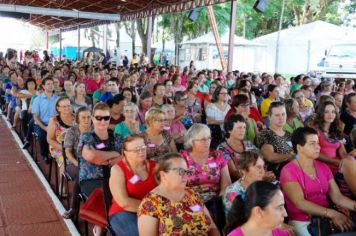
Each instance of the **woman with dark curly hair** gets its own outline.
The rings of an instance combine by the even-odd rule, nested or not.
[[[341,159],[346,158],[347,153],[343,143],[344,141],[342,131],[340,128],[340,121],[336,106],[333,102],[327,101],[318,105],[316,112],[316,116],[314,120],[314,126],[317,130],[321,149],[320,154],[319,160],[326,163],[331,169],[334,175],[336,173],[340,164]]]

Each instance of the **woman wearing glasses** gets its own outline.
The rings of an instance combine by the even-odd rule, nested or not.
[[[113,198],[109,213],[110,219],[110,224],[116,235],[123,235],[134,236],[138,235],[137,220],[137,214],[138,208],[144,196],[157,186],[153,171],[155,164],[153,161],[146,159],[146,155],[147,147],[144,142],[143,138],[136,135],[126,137],[123,146],[123,159],[118,162],[111,170],[111,174],[109,183]]]
[[[108,177],[104,167],[108,167],[117,163],[121,158],[122,140],[121,136],[112,134],[114,133],[108,130],[110,119],[110,107],[105,103],[97,103],[94,107],[92,120],[94,128],[92,131],[82,134],[79,141],[78,149],[81,150],[79,154],[79,182],[81,191],[88,196],[97,188],[101,188],[108,181]],[[93,228],[94,235],[101,235],[101,229],[98,225]]]
[[[146,125],[147,129],[139,135],[144,138],[145,145],[147,146],[147,159],[155,161],[156,163],[160,161],[163,157],[163,155],[169,152],[178,152],[173,138],[167,130],[164,130],[165,124],[167,120],[165,114],[161,109],[157,108],[152,108],[146,112],[145,117]]]
[[[211,102],[207,106],[205,110],[207,118],[207,123],[212,131],[213,136],[212,139],[212,148],[216,148],[223,140],[223,129],[224,119],[226,115],[230,109],[230,105],[228,103],[228,93],[226,88],[221,86],[218,86],[213,93]]]
[[[178,153],[170,153],[165,155],[161,162],[155,167],[155,176],[160,181],[159,185],[155,188],[143,199],[138,211],[138,228],[140,235],[220,235],[205,206],[203,201],[195,190],[186,188],[188,178],[187,176],[189,172],[186,162]]]
[[[137,105],[131,102],[129,102],[124,105],[123,110],[123,114],[125,118],[125,120],[116,125],[115,128],[114,132],[119,134],[124,138],[130,135],[139,133],[145,130],[144,124],[140,124],[140,123],[137,119],[138,113],[138,109]]]
[[[189,169],[192,173],[188,178],[188,187],[190,187],[203,198],[205,204],[212,214],[216,221],[220,210],[223,216],[224,215],[222,207],[217,205],[219,204],[219,197],[223,195],[227,186],[231,184],[231,181],[226,160],[222,152],[218,151],[210,151],[211,133],[209,127],[203,124],[194,124],[186,133],[184,137],[184,144],[185,150],[181,152],[184,158],[185,158]]]
[[[61,179],[64,171],[63,159],[63,155],[62,150],[63,150],[62,143],[64,140],[67,130],[75,124],[75,118],[72,111],[71,100],[67,97],[60,97],[56,103],[56,107],[57,115],[51,118],[47,127],[47,141],[49,145],[49,150],[53,159],[54,157],[59,167],[60,172],[59,174]]]

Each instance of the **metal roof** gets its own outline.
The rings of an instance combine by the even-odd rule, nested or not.
[[[116,14],[120,15],[120,20],[123,21],[146,17],[148,16],[174,12],[188,10],[204,6],[226,2],[229,0],[148,0],[46,0],[2,0],[2,4],[26,6],[64,10],[71,10],[75,12],[90,12]],[[32,24],[48,30],[72,28],[79,25],[88,26],[96,24],[109,23],[113,21],[87,19],[78,17],[71,17],[53,16],[37,14],[30,14],[22,18]]]

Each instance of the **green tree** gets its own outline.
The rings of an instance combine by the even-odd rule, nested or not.
[[[341,0],[286,0],[285,12],[282,23],[282,28],[286,28],[312,22],[317,20],[321,20],[335,24],[342,24],[341,16],[339,15],[338,11]],[[247,38],[253,38],[273,32],[278,30],[280,14],[282,5],[282,0],[270,0],[266,10],[264,13],[259,13],[254,10],[253,7],[255,0],[238,0],[237,19],[237,26],[235,32],[239,35],[243,35],[244,23],[243,16],[246,16],[246,34]]]

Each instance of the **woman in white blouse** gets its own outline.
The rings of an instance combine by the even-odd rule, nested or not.
[[[223,130],[224,119],[226,115],[230,109],[230,105],[228,103],[228,92],[226,88],[222,86],[218,86],[214,92],[212,96],[211,103],[208,104],[205,110],[207,119],[207,123],[209,127],[211,130],[212,135],[211,146],[209,146],[213,149],[217,147],[224,139]]]
[[[223,129],[224,119],[226,115],[230,109],[230,105],[228,103],[228,92],[226,88],[222,86],[218,86],[214,92],[212,96],[212,98],[211,102],[206,108],[205,113],[206,111],[207,120],[207,124],[210,125],[220,125],[222,131]]]

